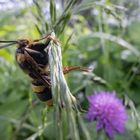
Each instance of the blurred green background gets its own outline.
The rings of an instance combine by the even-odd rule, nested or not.
[[[126,132],[122,135],[115,135],[115,140],[140,140],[140,60],[140,0],[103,0],[99,1],[89,0],[27,0],[0,0],[0,40],[15,40],[23,38],[29,38],[36,39],[44,36],[51,31],[55,31],[57,37],[61,43],[63,58],[63,63],[65,66],[78,65],[93,69],[93,73],[89,74],[77,71],[71,73],[66,76],[67,81],[71,91],[78,100],[82,108],[86,110],[88,106],[86,97],[96,91],[105,90],[112,91],[116,91],[117,96],[121,98],[126,106],[129,115],[129,119],[126,126]],[[15,60],[15,56],[16,46],[11,47],[0,50],[0,139],[3,140],[51,140],[55,139],[52,124],[52,110],[47,111],[47,116],[46,113],[46,105],[40,102],[30,89],[30,80],[18,67]],[[90,124],[87,123],[87,129],[90,133],[92,139],[96,139],[97,135],[94,123]],[[105,138],[102,137],[99,139],[103,140]]]

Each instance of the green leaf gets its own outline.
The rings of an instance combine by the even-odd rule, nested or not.
[[[1,135],[0,133],[0,139],[3,140],[10,140],[12,136],[12,127],[10,123],[6,121],[4,121],[0,119],[0,131]]]
[[[52,26],[55,22],[56,20],[56,6],[54,0],[50,0],[50,10],[51,22]]]
[[[85,35],[82,37],[91,38],[97,38],[102,39],[100,38],[114,42],[119,45],[123,47],[124,48],[128,49],[129,50],[138,57],[140,56],[140,52],[135,48],[137,47],[135,47],[128,42],[123,39],[113,35],[107,33],[101,32],[96,32],[89,34],[85,36]]]
[[[5,49],[1,49],[0,52],[0,57],[4,58],[5,59],[9,62],[13,62],[14,59],[13,54],[12,54],[8,51]]]

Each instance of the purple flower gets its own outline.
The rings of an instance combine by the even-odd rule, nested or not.
[[[102,92],[95,92],[97,93],[88,97],[89,104],[89,108],[87,114],[86,113],[86,118],[90,121],[96,121],[96,129],[98,130],[102,128],[104,129],[104,130],[111,139],[113,137],[113,132],[123,133],[125,129],[125,123],[127,119],[127,114],[124,106],[123,105],[121,100],[116,97],[115,92],[109,93],[111,92],[100,91]]]

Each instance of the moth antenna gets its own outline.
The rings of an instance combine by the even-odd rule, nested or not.
[[[0,43],[18,43],[18,41],[11,41],[7,40],[9,41],[0,41]]]
[[[11,43],[0,46],[0,50],[2,48],[5,48],[11,46],[15,44],[17,44],[17,42],[12,42],[14,43]],[[1,44],[1,40],[0,42]],[[5,41],[5,43],[6,43],[6,42]]]

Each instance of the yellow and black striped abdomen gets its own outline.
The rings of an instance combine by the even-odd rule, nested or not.
[[[52,104],[52,96],[51,89],[47,87],[39,80],[33,80],[32,83],[32,89],[35,94],[36,92],[37,97],[41,100],[39,101],[48,102],[46,103],[50,106],[52,106],[53,102]]]

